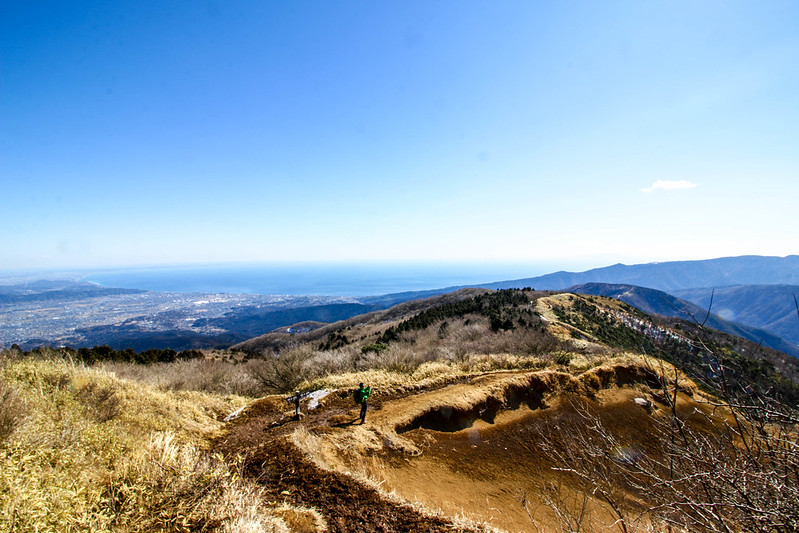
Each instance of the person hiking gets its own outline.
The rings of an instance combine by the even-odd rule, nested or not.
[[[300,398],[301,400],[300,391],[296,391],[294,396],[295,410],[295,417],[296,417],[298,421],[301,417]]]
[[[361,406],[360,414],[361,424],[364,424],[367,410],[367,402],[368,398],[372,391],[370,387],[364,385],[364,383],[360,383],[359,388],[355,390],[353,395],[356,403],[359,403]]]
[[[286,402],[295,406],[295,413],[294,420],[300,420],[302,416],[301,412],[300,401],[310,396],[311,396],[311,392],[304,392],[296,391],[294,395],[285,398]]]

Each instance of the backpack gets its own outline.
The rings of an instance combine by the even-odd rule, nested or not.
[[[354,401],[359,404],[364,402],[369,396],[371,392],[371,388],[367,386],[368,387],[360,388],[356,389],[353,394]]]

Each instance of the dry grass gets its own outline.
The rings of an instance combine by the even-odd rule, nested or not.
[[[23,423],[27,415],[27,409],[25,403],[22,401],[16,388],[6,383],[4,379],[0,376],[0,447],[6,439],[10,437],[17,427]]]
[[[643,363],[649,360],[645,357],[627,353],[607,354],[599,356],[592,356],[562,352],[540,355],[523,355],[503,353],[472,355],[459,360],[440,359],[421,362],[411,370],[381,363],[376,354],[374,367],[364,370],[327,374],[303,382],[298,387],[304,390],[329,389],[347,389],[356,387],[360,382],[367,383],[379,393],[405,392],[436,387],[468,377],[486,373],[519,370],[538,370],[557,369],[577,375],[610,363],[619,364]],[[399,351],[411,348],[394,348],[383,353],[391,360],[396,358]],[[567,365],[558,364],[559,354],[566,354]],[[325,356],[325,351],[314,354],[312,361],[318,361]]]
[[[100,368],[89,368],[62,360],[26,360],[9,361],[2,367],[0,377],[4,390],[11,390],[16,402],[27,406],[28,416],[18,419],[0,448],[0,531],[191,531],[201,529],[211,531],[289,531],[264,505],[255,486],[239,478],[229,466],[206,450],[206,439],[220,429],[222,417],[246,402],[245,398],[190,392],[169,392],[118,378]]]
[[[226,395],[230,394],[249,397],[258,397],[266,393],[262,384],[254,378],[249,367],[253,362],[240,364],[224,358],[207,358],[146,365],[112,362],[101,364],[104,370],[119,377],[151,385],[162,390],[177,391],[195,391]]]

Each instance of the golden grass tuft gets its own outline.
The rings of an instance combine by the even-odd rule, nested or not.
[[[118,378],[99,368],[92,368],[62,360],[23,360],[7,361],[0,370],[0,382],[5,390],[13,390],[18,402],[25,405],[27,414],[0,445],[0,531],[190,531],[201,529],[212,531],[287,531],[281,520],[266,509],[255,486],[239,478],[222,459],[206,451],[206,439],[220,429],[223,416],[246,403],[245,398],[189,392],[168,392]]]

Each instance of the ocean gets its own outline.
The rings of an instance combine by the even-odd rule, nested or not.
[[[205,265],[114,269],[91,272],[81,279],[109,287],[138,289],[165,292],[238,293],[288,295],[371,296],[410,291],[417,291],[525,278],[541,275],[552,271],[551,265],[512,264],[436,263],[261,263],[255,264]]]

